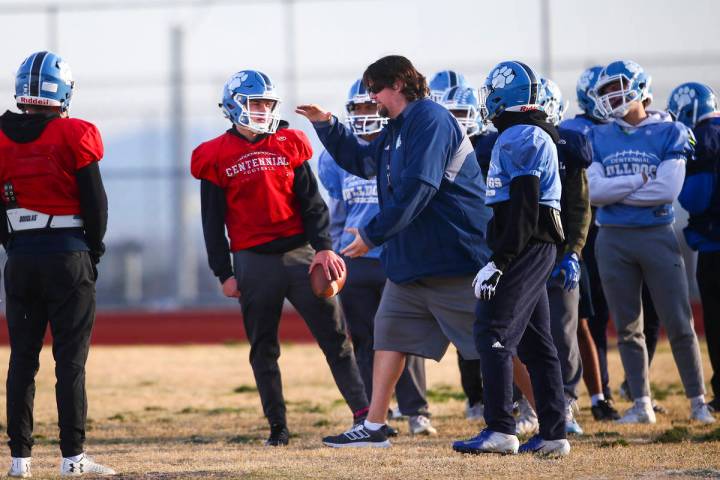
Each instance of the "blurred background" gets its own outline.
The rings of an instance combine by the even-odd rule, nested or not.
[[[583,2],[572,0],[505,0],[499,3],[474,0],[331,0],[140,0],[116,0],[0,1],[0,108],[14,110],[14,71],[31,52],[48,49],[61,55],[71,65],[76,85],[70,115],[94,122],[103,134],[106,155],[101,164],[110,206],[110,220],[97,288],[100,309],[133,308],[167,310],[209,306],[238,308],[221,294],[207,264],[200,222],[199,185],[189,174],[190,152],[201,142],[221,134],[229,125],[218,108],[222,84],[232,73],[245,68],[260,69],[273,78],[283,98],[283,114],[293,127],[307,131],[318,155],[322,149],[308,122],[293,113],[294,105],[312,101],[342,115],[347,90],[369,63],[386,54],[405,54],[428,78],[439,69],[455,69],[478,87],[494,64],[505,59],[521,59],[558,83],[570,105],[569,116],[576,114],[575,83],[583,68],[620,59],[633,59],[653,76],[654,107],[665,109],[668,92],[679,83],[695,80],[720,87],[720,38],[717,31],[720,3],[715,0],[662,1],[658,0]],[[680,229],[686,224],[681,212],[676,226]],[[689,261],[689,277],[695,276]]]

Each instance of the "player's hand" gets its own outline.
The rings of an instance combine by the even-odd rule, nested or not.
[[[240,298],[241,294],[239,290],[238,290],[236,278],[234,276],[230,276],[222,285],[222,292],[226,297],[233,298]]]
[[[579,259],[576,253],[570,252],[565,254],[561,261],[559,263],[554,269],[551,274],[551,278],[556,278],[562,275],[563,279],[563,288],[568,291],[575,289],[578,285],[580,277],[580,270]]]
[[[494,296],[495,291],[503,272],[497,268],[495,264],[491,261],[480,270],[476,276],[472,284],[474,288],[474,293],[477,299],[488,301]]]
[[[357,228],[350,227],[345,229],[346,231],[355,235],[355,239],[340,252],[343,255],[353,258],[359,257],[363,256],[369,252],[369,248],[360,235]]]
[[[323,122],[328,121],[332,118],[332,114],[330,112],[326,111],[319,106],[314,104],[307,104],[303,105],[296,106],[295,112],[300,115],[304,116],[313,123],[318,122]]]
[[[314,257],[312,262],[309,267],[308,273],[312,272],[315,265],[321,265],[325,274],[327,280],[329,281],[340,278],[342,273],[345,271],[345,263],[341,257],[331,250],[323,250],[317,252]]]

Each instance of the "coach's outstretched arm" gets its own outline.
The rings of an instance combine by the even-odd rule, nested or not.
[[[347,171],[357,176],[368,179],[377,175],[377,156],[374,152],[384,136],[382,132],[373,142],[364,145],[360,143],[355,135],[341,122],[329,112],[314,104],[300,105],[296,108],[296,113],[304,116],[310,120],[320,140],[337,164]]]

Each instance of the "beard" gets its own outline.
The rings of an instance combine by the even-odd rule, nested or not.
[[[389,113],[387,107],[383,106],[385,105],[380,104],[378,107],[378,114],[382,117],[389,117]]]

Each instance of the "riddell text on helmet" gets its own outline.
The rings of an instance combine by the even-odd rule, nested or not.
[[[51,105],[51,102],[47,99],[42,98],[26,97],[21,96],[21,97],[16,98],[19,103],[39,105]]]

